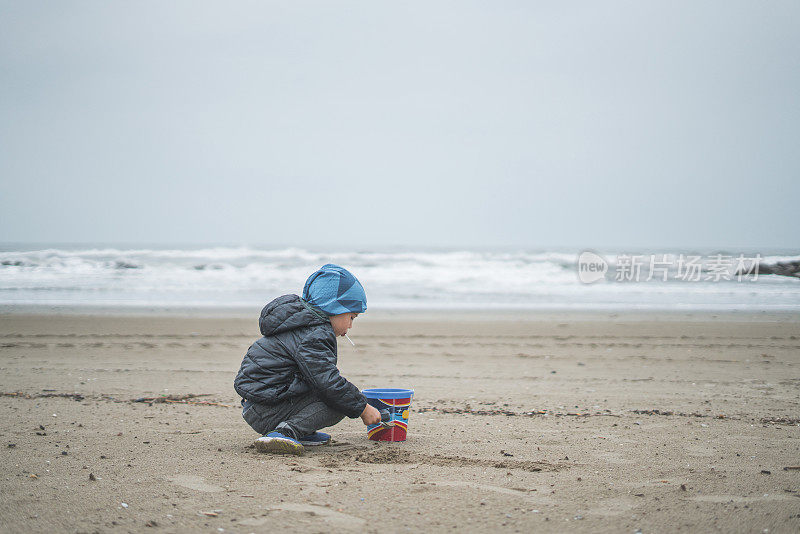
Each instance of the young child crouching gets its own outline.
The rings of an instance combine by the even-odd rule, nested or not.
[[[344,416],[352,418],[360,417],[365,425],[381,423],[380,411],[368,404],[360,390],[341,375],[337,367],[337,336],[344,336],[357,316],[366,311],[366,297],[363,287],[353,275],[338,265],[326,264],[308,278],[303,289],[303,296],[285,295],[275,299],[263,308],[259,323],[262,336],[248,349],[234,382],[234,388],[242,398],[243,418],[261,437],[254,442],[260,452],[302,454],[304,446],[324,445],[330,441],[330,436],[317,430],[337,424]]]

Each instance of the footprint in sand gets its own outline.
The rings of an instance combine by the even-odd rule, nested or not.
[[[634,460],[624,458],[622,453],[611,451],[605,451],[596,455],[606,462],[610,464],[619,465],[627,465],[635,463]]]
[[[548,496],[544,495],[544,492],[535,492],[531,489],[526,489],[510,488],[499,486],[476,483],[467,481],[449,480],[439,480],[434,483],[438,486],[452,487],[472,489],[478,492],[491,492],[534,500],[538,502],[545,502],[549,500]]]
[[[167,477],[167,480],[177,485],[193,490],[205,492],[219,492],[223,491],[223,487],[205,483],[204,478],[199,476],[189,475],[176,475],[171,477]]]
[[[291,503],[284,503],[268,508],[268,512],[294,512],[325,520],[338,527],[353,527],[358,528],[362,527],[366,524],[365,520],[358,517],[335,511],[327,507],[309,504]],[[275,521],[267,517],[246,519],[239,522],[240,525],[253,526],[260,526],[268,522],[272,523]]]
[[[713,457],[718,454],[715,450],[710,450],[707,446],[687,445],[683,447],[683,451],[690,456],[695,457]]]
[[[692,497],[692,500],[699,502],[720,503],[754,503],[768,501],[781,501],[794,500],[793,496],[782,494],[766,494],[762,496],[742,496],[727,494],[708,494],[704,495],[699,495]]]
[[[603,499],[595,503],[593,507],[586,511],[586,515],[595,515],[605,517],[612,517],[629,514],[636,504],[636,502],[633,497],[628,498],[613,498]]]
[[[440,486],[459,487],[469,488],[481,491],[490,491],[507,495],[522,496],[528,496],[528,492],[525,490],[508,488],[497,486],[475,483],[464,481],[436,481],[435,484]]]

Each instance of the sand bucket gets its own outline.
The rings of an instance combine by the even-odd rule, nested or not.
[[[366,396],[368,403],[383,413],[383,424],[373,425],[368,425],[367,432],[370,440],[379,441],[405,441],[407,432],[410,406],[414,391],[409,389],[386,388],[364,389],[362,393]]]

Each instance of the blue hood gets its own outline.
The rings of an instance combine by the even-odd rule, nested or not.
[[[335,264],[326,264],[308,278],[304,286],[302,299],[318,308],[328,315],[336,315],[349,312],[362,313],[367,309],[366,293],[360,283],[349,271]]]

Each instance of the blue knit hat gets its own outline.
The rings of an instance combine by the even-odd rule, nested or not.
[[[302,299],[315,306],[330,316],[349,312],[362,313],[367,309],[365,291],[357,279],[345,269],[335,264],[326,264],[308,278],[304,286]]]

